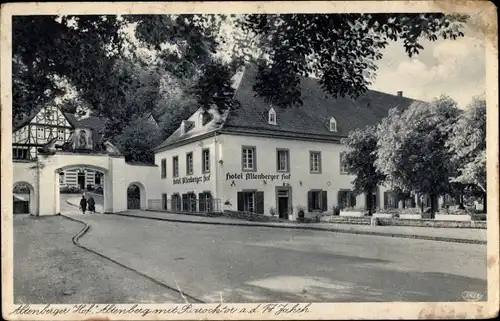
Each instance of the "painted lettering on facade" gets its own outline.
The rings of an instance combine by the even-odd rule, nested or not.
[[[251,173],[226,173],[226,180],[268,180],[272,181],[279,180],[290,180],[291,178],[291,173],[273,174],[267,174],[259,173],[261,174]]]
[[[195,177],[190,177],[174,178],[173,180],[173,184],[175,185],[180,184],[184,184],[191,183],[198,184],[202,182],[206,182],[210,180],[210,174],[207,175],[206,175]]]

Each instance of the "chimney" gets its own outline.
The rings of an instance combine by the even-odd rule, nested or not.
[[[403,97],[403,91],[397,91],[397,96],[399,97]]]

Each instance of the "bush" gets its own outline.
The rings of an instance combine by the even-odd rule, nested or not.
[[[87,185],[87,190],[89,191],[93,191],[94,189],[93,185],[89,185],[91,184]]]
[[[347,207],[346,207],[341,211],[348,212],[364,212],[362,213],[366,212],[366,209],[364,208]]]
[[[340,207],[338,206],[333,206],[329,209],[332,211],[332,215],[337,216],[341,215],[340,214]]]
[[[96,188],[94,192],[94,193],[98,194],[103,195],[103,187],[100,186]]]
[[[271,216],[275,216],[276,215],[276,211],[274,207],[272,207],[269,209],[269,213]]]
[[[406,208],[401,210],[400,214],[408,214],[413,215],[417,214],[418,215],[422,214],[420,208],[414,207],[416,208]]]

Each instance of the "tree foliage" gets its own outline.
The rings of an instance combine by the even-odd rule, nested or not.
[[[390,41],[402,40],[406,53],[411,57],[423,49],[421,40],[454,39],[463,35],[461,28],[467,17],[456,15],[452,16],[438,13],[419,13],[385,14],[320,14],[246,15],[241,20],[241,24],[244,29],[257,35],[260,41],[259,46],[263,51],[261,66],[254,89],[269,102],[284,107],[301,104],[300,77],[317,76],[324,90],[335,98],[348,96],[355,98],[366,91],[377,71],[376,62],[383,57],[383,50]]]
[[[354,190],[358,192],[364,192],[368,195],[372,195],[374,190],[384,181],[385,177],[375,166],[375,162],[377,157],[377,143],[376,128],[373,126],[369,126],[364,129],[358,129],[350,132],[347,138],[343,139],[342,143],[348,147],[349,151],[345,153],[343,159],[347,164],[350,173],[356,176],[353,182]],[[369,215],[373,213],[372,202],[368,202],[367,206],[368,206]]]
[[[452,99],[445,97],[441,97],[428,104],[414,104],[404,111],[391,110],[390,115],[382,121],[377,130],[377,159],[374,164],[386,177],[388,184],[404,192],[412,192],[429,195],[432,203],[431,211],[433,216],[435,209],[434,202],[438,196],[443,195],[451,189],[450,179],[453,175],[453,167],[451,163],[452,155],[446,145],[450,130],[460,113]]]
[[[452,178],[452,182],[460,183],[466,185],[473,185],[477,186],[484,192],[486,192],[486,102],[484,98],[475,97],[471,103],[452,128],[447,145],[452,155],[451,160],[457,171],[456,176]]]
[[[54,75],[67,78],[92,106],[96,105],[92,95],[107,81],[107,76],[119,52],[122,41],[119,32],[122,25],[116,16],[87,16],[83,15],[75,16],[13,16],[13,60],[13,110],[14,120],[20,119],[38,107],[53,99],[56,95],[63,93],[64,89],[58,87]]]
[[[137,119],[131,122],[124,128],[122,132],[115,137],[114,141],[119,149],[124,154],[126,162],[154,163],[154,154],[151,150],[160,143],[163,136],[160,129],[153,124],[151,124],[145,117],[140,119]]]

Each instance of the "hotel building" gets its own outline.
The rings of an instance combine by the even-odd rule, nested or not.
[[[155,162],[160,168],[162,209],[172,211],[206,211],[213,207],[217,210],[236,210],[269,215],[273,211],[281,218],[295,219],[300,208],[306,212],[328,212],[335,206],[364,208],[367,202],[373,202],[376,207],[398,207],[398,200],[381,186],[374,195],[356,195],[351,191],[354,177],[348,173],[342,157],[347,148],[340,141],[352,130],[378,123],[393,108],[403,109],[414,103],[422,103],[405,97],[399,92],[395,95],[374,91],[369,91],[357,99],[334,99],[325,95],[317,80],[306,78],[301,82],[303,106],[299,107],[281,108],[272,106],[259,97],[253,97],[252,84],[254,75],[252,71],[245,71],[237,82],[235,97],[241,104],[239,108],[220,114],[214,109],[205,112],[201,109],[182,122],[179,127],[168,139],[155,149]]]

